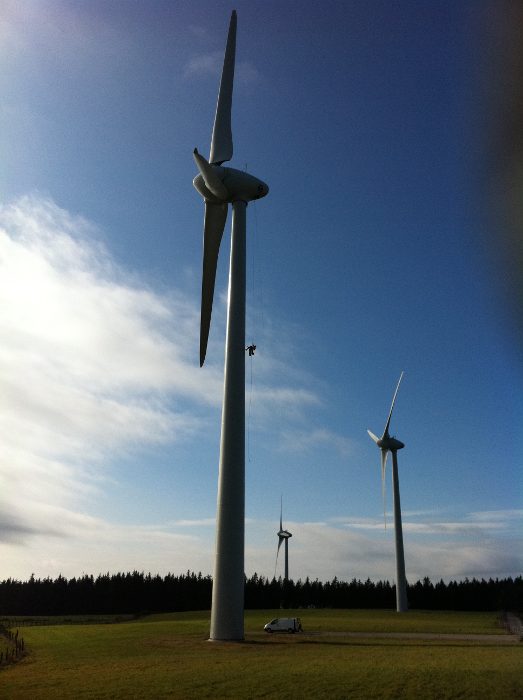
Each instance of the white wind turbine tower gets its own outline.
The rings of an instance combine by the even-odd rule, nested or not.
[[[405,447],[404,443],[389,435],[389,427],[394,406],[399,387],[403,376],[403,371],[399,379],[393,398],[389,414],[382,437],[380,439],[369,430],[367,432],[381,450],[382,489],[385,509],[385,475],[388,452],[392,452],[393,471],[392,471],[395,538],[396,564],[396,608],[398,612],[404,612],[408,610],[406,579],[403,542],[401,512],[397,455],[397,451]]]
[[[245,512],[245,368],[246,208],[248,202],[267,195],[269,186],[246,172],[221,166],[233,156],[231,115],[236,39],[237,12],[233,10],[230,22],[208,161],[195,149],[193,157],[200,173],[193,180],[194,186],[205,200],[200,341],[200,366],[204,364],[211,318],[218,254],[227,216],[228,205],[232,203],[232,222],[224,380],[216,524],[216,545],[213,581],[210,640],[242,640],[244,636],[244,534]]]
[[[287,530],[283,530],[282,517],[282,500],[281,498],[280,521],[280,528],[277,534],[278,538],[278,543],[276,559],[275,572],[276,576],[276,569],[278,558],[280,548],[283,542],[285,543],[285,549],[284,553],[285,557],[284,562],[284,581],[289,581],[288,554],[288,541],[293,535]]]

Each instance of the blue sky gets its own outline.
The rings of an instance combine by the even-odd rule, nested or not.
[[[405,371],[390,428],[407,446],[399,455],[407,578],[517,575],[523,570],[521,451],[523,417],[520,344],[509,299],[511,272],[492,261],[504,238],[486,207],[491,117],[488,95],[490,5],[482,2],[239,2],[236,82],[233,103],[234,167],[245,167],[270,185],[269,197],[248,207],[248,341],[257,344],[256,357],[247,360],[246,571],[273,576],[281,493],[290,541],[291,577],[394,579],[392,526],[384,529],[378,452],[365,430],[382,431],[397,379]],[[223,239],[207,362],[198,367],[199,304],[203,206],[192,184],[194,146],[207,154],[230,10],[229,2],[6,1],[0,11],[2,79],[0,204],[2,377],[0,479],[1,578],[132,570],[212,572],[229,237]]]

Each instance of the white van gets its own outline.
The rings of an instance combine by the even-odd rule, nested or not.
[[[276,632],[284,632],[293,633],[302,631],[301,618],[275,618],[264,626],[264,630],[269,633]]]

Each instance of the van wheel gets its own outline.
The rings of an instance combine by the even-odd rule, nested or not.
[[[268,628],[267,631],[268,633],[272,633],[274,631],[270,628]]]
[[[290,633],[294,633],[294,630],[291,628],[289,628],[288,631]]]

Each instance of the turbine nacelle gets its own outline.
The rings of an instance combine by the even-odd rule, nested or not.
[[[377,446],[384,450],[396,451],[405,447],[404,443],[398,440],[394,437],[385,436],[377,441]]]
[[[384,451],[395,451],[404,448],[405,444],[398,440],[393,436],[389,436],[386,432],[380,439],[373,433],[369,430],[367,430],[368,434],[378,447]]]
[[[281,540],[288,539],[293,536],[292,535],[289,531],[284,530],[280,530],[277,534],[277,535],[280,539]]]
[[[243,171],[228,167],[210,165],[195,149],[194,157],[200,172],[193,180],[193,185],[206,201],[215,204],[231,203],[237,201],[249,202],[266,196],[269,191],[267,184],[255,177]]]

